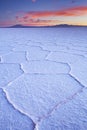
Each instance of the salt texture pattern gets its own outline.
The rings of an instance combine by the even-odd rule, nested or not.
[[[86,37],[87,32],[87,28],[81,27],[74,28],[31,28],[23,29],[25,28],[18,29],[16,28],[0,29],[0,130],[87,130],[87,35]]]

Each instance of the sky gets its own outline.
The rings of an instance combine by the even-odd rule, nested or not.
[[[16,25],[33,26],[50,26],[62,24],[77,25],[87,26],[87,0],[0,0],[0,27],[6,27]]]

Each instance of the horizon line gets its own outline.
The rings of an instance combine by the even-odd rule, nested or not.
[[[15,28],[19,28],[18,27],[22,28],[23,27],[28,27],[26,28],[30,27],[32,28],[35,27],[37,28],[42,27],[52,27],[65,26],[71,26],[75,27],[73,26],[78,27],[87,27],[87,25],[79,25],[67,24],[63,24],[51,25],[39,26],[33,26],[29,25],[31,26],[26,25],[16,24],[15,25],[7,26],[0,26],[0,28],[13,28],[11,27]]]

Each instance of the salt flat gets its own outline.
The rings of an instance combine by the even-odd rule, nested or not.
[[[87,130],[87,35],[86,37],[87,32],[87,28],[81,27],[73,28],[29,28],[25,29],[19,28],[6,28],[0,29],[0,130]]]

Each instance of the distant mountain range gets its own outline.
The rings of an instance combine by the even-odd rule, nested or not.
[[[61,27],[87,27],[87,26],[74,25],[62,24],[58,25],[48,26],[27,26],[19,25],[15,25],[8,27],[5,28],[48,28]]]

